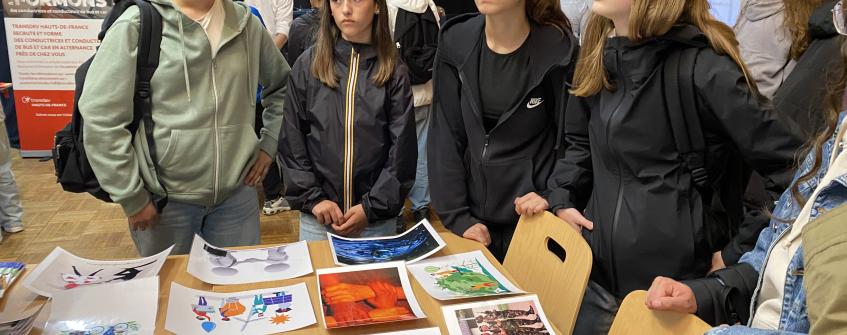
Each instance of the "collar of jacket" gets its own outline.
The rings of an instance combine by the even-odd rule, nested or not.
[[[194,20],[183,14],[172,0],[150,0],[157,8],[162,16],[163,20],[176,25],[178,29],[181,47],[180,51],[182,59],[182,65],[184,76],[185,91],[188,102],[191,102],[191,82],[185,43],[186,37],[186,27],[190,27],[193,29],[203,29]],[[250,41],[249,32],[246,28],[249,21],[253,16],[251,12],[246,5],[242,3],[236,5],[233,1],[219,0],[215,1],[223,1],[225,17],[221,37],[221,48],[242,33],[246,31],[248,35],[243,43],[246,59],[249,69],[251,60],[251,51],[246,40]],[[255,90],[250,86],[253,86],[253,75],[251,71],[247,77],[246,87],[249,94],[254,94]],[[236,10],[236,6],[241,6],[244,10],[240,11]]]
[[[529,82],[535,82],[547,74],[550,69],[555,66],[568,66],[572,60],[578,44],[571,34],[564,34],[555,27],[548,25],[540,25],[532,23],[531,32],[526,43],[530,55]],[[478,67],[479,53],[481,46],[481,37],[485,24],[485,16],[478,13],[472,13],[458,16],[446,22],[441,32],[440,45],[444,50],[443,54],[444,60],[456,66],[460,72],[471,66]],[[569,44],[549,42],[564,39],[571,39]]]
[[[335,46],[335,53],[336,59],[345,62],[349,59],[353,50],[358,53],[363,60],[367,61],[378,58],[378,53],[376,47],[370,44],[365,44],[353,43],[339,37],[336,41]],[[362,63],[363,65],[367,63]]]
[[[835,29],[832,17],[832,10],[836,2],[841,0],[830,0],[823,3],[813,11],[809,21],[809,33],[813,39],[826,39],[838,35],[837,30]]]
[[[651,77],[657,67],[662,61],[667,53],[680,48],[691,47],[704,48],[709,46],[708,38],[695,26],[686,24],[673,26],[667,33],[661,36],[634,42],[625,37],[613,37],[608,39],[604,51],[604,66],[611,80],[618,81],[627,78],[631,83],[630,87],[634,90],[638,88]]]
[[[236,4],[232,1],[216,0],[217,1],[223,1],[225,16],[224,25],[221,37],[221,41],[226,41],[241,33],[246,27],[249,17],[253,14],[248,10],[240,14],[235,9]],[[174,21],[178,18],[182,21],[178,21],[185,26],[195,23],[192,19],[185,15],[179,10],[177,5],[171,0],[151,0],[151,2],[160,5],[160,8],[164,7],[173,9],[174,11],[162,12],[164,20]],[[237,5],[246,6],[242,2]]]

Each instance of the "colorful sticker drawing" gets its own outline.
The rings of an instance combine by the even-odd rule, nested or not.
[[[92,260],[79,257],[72,254],[57,246],[28,276],[23,279],[22,284],[39,295],[50,297],[59,292],[89,286],[128,281],[157,276],[172,248],[167,249],[156,255],[139,259],[111,261]]]
[[[316,322],[305,283],[282,288],[230,293],[218,293],[195,290],[172,283],[165,329],[178,334],[271,334],[293,330],[308,326]]]
[[[328,329],[418,319],[426,317],[414,296],[403,262],[389,262],[391,263],[373,264],[317,270],[317,273],[324,326]]]
[[[101,325],[95,325],[87,327],[83,330],[64,330],[57,333],[60,335],[139,335],[140,326],[134,321],[128,321],[115,324],[103,326]]]
[[[335,264],[343,266],[379,263],[398,261],[405,261],[410,264],[426,258],[444,248],[446,244],[440,236],[432,227],[427,220],[423,220],[413,227],[400,235],[387,237],[371,238],[347,238],[329,233],[327,234]]]
[[[449,335],[480,335],[484,334],[495,335],[555,335],[554,331],[546,317],[536,295],[517,297],[466,304],[445,306],[442,308]]]
[[[71,289],[82,286],[120,281],[126,281],[134,279],[141,273],[143,268],[157,262],[155,260],[148,263],[136,266],[128,267],[112,275],[113,278],[109,279],[96,275],[104,270],[100,269],[90,274],[86,275],[81,274],[75,266],[71,266],[74,274],[64,273],[61,274],[62,280],[67,284],[63,285],[65,289]]]
[[[269,281],[289,279],[309,274],[313,272],[308,246],[305,241],[296,243],[265,248],[233,250],[216,247],[208,243],[199,236],[195,235],[189,259],[188,272],[199,279],[211,284],[220,285],[242,284]]]
[[[501,274],[488,260],[480,250],[467,253],[454,255],[432,259],[407,266],[408,269],[425,290],[434,298],[440,300],[447,300],[498,295],[524,293]]]
[[[147,277],[134,280],[124,281],[116,281],[93,286],[84,286],[71,290],[60,291],[54,295],[49,319],[45,328],[45,334],[75,335],[146,335],[154,333],[157,312],[159,277]]]

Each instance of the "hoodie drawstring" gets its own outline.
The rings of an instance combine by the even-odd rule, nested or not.
[[[255,106],[257,101],[256,95],[257,93],[253,89],[253,87],[257,87],[257,91],[259,86],[254,86],[257,81],[253,81],[253,75],[252,62],[249,44],[250,38],[250,30],[249,25],[244,29],[245,34],[245,38],[243,39],[243,43],[245,50],[247,61],[247,69],[248,73],[246,86],[248,91],[248,96],[252,96],[251,102],[252,106]],[[248,17],[248,20],[252,20],[252,17]]]
[[[181,52],[183,65],[185,86],[188,100],[189,104],[191,101],[190,81],[188,71],[185,45],[185,38],[183,25],[183,21],[182,17],[178,17],[179,25],[179,29],[181,45]]]

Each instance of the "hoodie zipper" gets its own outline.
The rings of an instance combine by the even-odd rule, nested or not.
[[[620,160],[616,160],[618,169],[619,179],[618,193],[615,208],[610,235],[612,240],[608,242],[609,251],[609,255],[611,266],[612,287],[616,293],[619,289],[617,273],[617,266],[614,255],[615,233],[618,228],[620,216],[620,211],[622,206],[623,188],[623,175]],[[606,144],[611,142],[610,134],[611,126],[613,120],[620,110],[628,92],[627,78],[623,78],[624,89],[621,93],[621,97],[612,113],[606,126]],[[616,50],[615,56],[618,69],[620,69],[620,56]],[[618,156],[613,147],[609,144],[609,150],[616,156]]]
[[[220,177],[219,179],[220,167],[220,142],[218,128],[219,98],[215,71],[217,67],[216,64],[216,60],[213,56],[211,64],[212,66],[211,73],[215,108],[214,109],[214,126],[215,150],[214,191],[213,204],[217,204],[219,189]]]
[[[355,99],[359,62],[359,55],[354,48],[351,47],[351,54],[349,64],[348,80],[346,89],[345,116],[345,132],[344,155],[343,169],[344,173],[343,178],[343,194],[344,200],[343,207],[345,213],[352,207],[353,189],[353,171],[354,149],[355,103]]]

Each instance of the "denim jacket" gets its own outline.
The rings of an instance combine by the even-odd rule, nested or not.
[[[763,280],[762,271],[775,244],[784,234],[788,234],[791,223],[800,213],[803,207],[794,200],[789,189],[782,194],[775,207],[770,226],[762,230],[755,248],[742,256],[740,262],[750,264],[759,274],[758,284],[751,300],[748,326],[718,327],[706,333],[712,335],[719,334],[723,335],[806,334],[810,327],[806,306],[806,293],[803,284],[804,270],[802,245],[790,261],[786,277],[782,309],[779,324],[779,331],[773,331],[750,328],[754,315]],[[810,216],[810,224],[819,216],[847,202],[847,172],[837,177],[828,185],[819,185],[829,168],[830,159],[837,134],[840,129],[836,129],[832,137],[823,145],[821,166],[813,178],[800,184],[799,191],[803,198],[810,198],[818,186],[823,188],[815,200]],[[797,172],[791,187],[796,184],[798,178],[812,169],[816,153],[810,152]],[[839,119],[839,126],[847,114],[847,112],[841,112]]]

